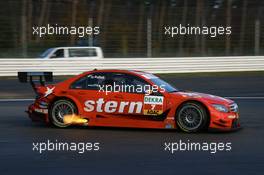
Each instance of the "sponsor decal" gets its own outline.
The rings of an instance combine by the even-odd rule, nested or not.
[[[163,96],[145,96],[144,99],[144,104],[153,104],[162,105],[163,103]]]
[[[161,115],[163,112],[163,103],[164,97],[162,96],[145,96],[144,99],[144,104],[143,111],[144,115]]]
[[[115,113],[123,113],[126,111],[131,114],[133,113],[140,114],[142,110],[142,102],[138,101],[139,102],[131,102],[123,101],[119,102],[115,101],[106,101],[102,98],[100,98],[96,101],[93,100],[89,100],[85,101],[84,105],[84,109],[86,112],[90,112],[94,111],[98,112]]]
[[[54,89],[55,89],[55,87],[51,88],[47,87],[47,89],[45,93],[44,97],[46,97],[51,94],[52,94]]]
[[[86,77],[93,79],[105,80],[106,79],[105,76],[99,75],[89,75]]]
[[[105,101],[104,98],[100,98],[96,101],[92,100],[86,100],[84,104],[84,111],[88,112],[92,112],[95,111],[101,113],[99,112],[114,113],[120,113],[137,114],[141,114],[143,108],[143,114],[146,115],[158,115],[162,114],[163,110],[163,102],[164,98],[160,96],[145,96],[144,99],[144,104],[140,101],[120,101],[122,102],[114,101]]]
[[[165,128],[170,129],[174,128],[173,124],[167,124],[166,123]]]
[[[39,113],[48,114],[48,109],[41,109],[35,108],[34,111]]]

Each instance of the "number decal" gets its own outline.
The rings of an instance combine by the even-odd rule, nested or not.
[[[163,101],[164,97],[162,96],[150,96],[148,95],[144,97],[144,115],[161,115],[163,112]]]

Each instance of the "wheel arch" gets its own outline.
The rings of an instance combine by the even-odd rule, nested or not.
[[[55,96],[57,97],[53,98],[49,105],[49,110],[53,104],[57,101],[60,100],[64,100],[62,99],[70,101],[71,102],[75,105],[76,108],[78,113],[81,111],[80,108],[80,103],[77,101],[78,100],[73,97],[65,96]]]
[[[209,118],[208,123],[207,121],[206,126],[208,129],[211,119],[211,117],[210,112],[207,106],[202,101],[191,99],[184,101],[178,105],[178,106],[175,111],[175,122],[176,120],[177,114],[178,112],[184,104],[189,103],[195,103],[201,105],[203,107],[204,107],[205,110]]]

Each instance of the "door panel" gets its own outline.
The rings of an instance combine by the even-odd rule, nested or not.
[[[77,97],[80,103],[83,110],[83,115],[89,118],[89,125],[98,126],[107,126],[130,127],[158,127],[162,126],[163,120],[165,119],[163,114],[166,109],[166,103],[165,99],[161,94],[157,95],[147,95],[143,92],[128,92],[118,91],[116,92],[114,87],[110,92],[99,91],[99,89],[104,89],[97,86],[100,85],[122,85],[127,82],[129,85],[136,84],[134,83],[144,85],[145,82],[140,82],[139,78],[135,77],[136,81],[134,81],[133,76],[127,77],[127,75],[123,73],[101,73],[95,73],[82,78],[74,83],[72,87],[69,91],[73,96]]]

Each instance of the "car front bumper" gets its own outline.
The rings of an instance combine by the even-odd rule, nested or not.
[[[239,115],[238,113],[225,113],[217,112],[212,114],[211,115],[211,121],[209,127],[210,129],[223,130],[229,131],[232,130],[236,130],[240,128],[241,128],[240,122]]]

